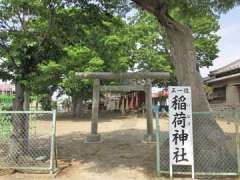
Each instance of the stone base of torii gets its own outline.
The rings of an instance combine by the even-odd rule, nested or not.
[[[150,141],[154,141],[153,125],[152,104],[152,80],[158,79],[159,80],[165,80],[169,78],[169,73],[157,72],[136,72],[118,73],[104,72],[86,73],[80,72],[76,74],[79,78],[84,79],[93,79],[94,83],[93,84],[93,92],[92,107],[91,130],[91,134],[86,137],[85,142],[88,143],[98,143],[102,142],[102,138],[98,132],[98,117],[99,111],[100,93],[101,91],[110,92],[116,91],[118,92],[141,91],[145,91],[145,99],[147,126],[147,130],[145,135],[144,140],[148,142]],[[108,86],[100,84],[100,80],[122,80],[125,79],[136,79],[145,80],[145,85],[136,85]]]

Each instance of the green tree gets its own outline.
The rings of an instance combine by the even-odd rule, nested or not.
[[[75,39],[76,44],[69,46],[65,47],[66,56],[63,61],[63,66],[66,68],[63,80],[61,84],[62,89],[69,95],[72,97],[73,109],[73,113],[75,117],[79,117],[82,112],[82,108],[83,100],[87,98],[91,97],[92,89],[92,82],[88,80],[80,80],[75,76],[76,72],[98,72],[102,71],[121,72],[127,71],[129,68],[129,46],[127,34],[126,24],[121,18],[112,16],[105,18],[104,14],[101,22],[93,27],[85,25],[82,29],[85,34],[84,38],[80,37]]]
[[[56,58],[49,57],[45,60],[37,64],[35,69],[30,74],[31,80],[24,81],[28,91],[32,91],[33,94],[39,95],[40,101],[45,109],[51,108],[50,103],[51,94],[58,89],[60,92],[65,91],[68,95],[72,96],[74,107],[79,106],[72,109],[79,109],[83,97],[88,97],[91,91],[89,91],[90,82],[83,82],[77,79],[73,74],[79,71],[126,71],[128,68],[128,59],[127,36],[122,35],[126,33],[125,22],[119,17],[113,16],[101,10],[94,4],[87,6],[82,2],[75,7],[68,3],[61,6],[56,6],[54,12],[54,26],[50,29],[54,28],[55,35],[54,40],[60,45],[61,55],[60,52]],[[59,31],[61,37],[57,36]],[[104,59],[104,63],[102,64],[101,60]],[[80,114],[79,112],[75,112],[75,114]]]
[[[63,80],[60,85],[66,94],[72,97],[72,105],[73,113],[74,117],[80,117],[82,114],[82,110],[83,100],[90,97],[91,89],[91,82],[88,80],[83,81],[77,78],[76,73],[77,72],[87,72],[102,71],[104,62],[101,58],[99,58],[95,52],[85,46],[77,45],[74,46],[70,46],[65,48],[65,50],[67,53],[66,60],[64,59],[62,63],[64,64],[62,64],[65,68],[65,74],[63,74]]]
[[[24,98],[24,92],[26,85],[31,79],[32,73],[36,71],[39,64],[50,59],[57,59],[61,53],[61,43],[57,40],[60,35],[58,30],[54,28],[55,15],[55,11],[58,6],[54,3],[49,1],[27,0],[17,1],[19,0],[2,0],[0,3],[0,52],[1,56],[0,69],[0,75],[2,80],[10,80],[14,82],[16,87],[16,93],[13,105],[13,110],[19,111],[23,110]],[[11,146],[9,156],[10,159],[17,161],[18,157],[27,152],[28,146],[28,117],[21,121],[20,122],[17,116],[13,116],[12,123],[13,128],[11,138]]]
[[[101,71],[111,71],[115,72],[120,71],[125,71],[129,69],[136,71],[164,71],[173,72],[172,70],[169,51],[169,47],[163,29],[159,25],[157,19],[151,15],[143,11],[139,11],[125,23],[119,16],[110,16],[106,19],[105,14],[101,14],[102,18],[98,18],[98,23],[87,25],[84,20],[77,26],[75,26],[76,29],[72,28],[72,32],[79,32],[79,28],[84,36],[78,37],[73,33],[74,43],[78,43],[83,44],[68,48],[68,65],[62,65],[70,68],[65,72],[70,72],[71,76],[65,75],[63,86],[67,93],[72,96],[73,102],[73,109],[78,110],[74,114],[80,114],[80,104],[84,98],[79,96],[81,93],[83,97],[86,91],[88,93],[88,98],[90,93],[89,85],[78,82],[74,76],[73,78],[73,72],[82,71],[86,72],[90,69],[85,67],[81,68],[74,63],[79,62],[84,62],[79,59],[86,59],[85,63],[92,58],[83,58],[78,51],[83,48],[88,49],[88,54],[92,50],[97,58],[101,58],[104,62],[102,65]],[[185,21],[192,23],[196,30],[194,30],[196,36],[195,40],[198,47],[199,59],[200,65],[208,65],[214,59],[217,52],[216,44],[217,40],[209,38],[209,34],[217,39],[219,38],[213,33],[216,32],[219,26],[218,27],[217,17],[209,15],[207,19],[210,19],[208,25],[204,28],[200,22],[204,18],[194,18],[199,21],[195,24],[195,20],[187,18]],[[70,12],[74,21],[73,14],[78,15],[80,13],[74,7]],[[212,44],[207,48],[197,44]],[[208,49],[209,53],[205,53],[203,48]],[[86,90],[82,89],[85,85],[87,86]],[[78,67],[75,71],[73,67]],[[65,12],[64,16],[68,16]],[[73,62],[72,59],[76,59]]]
[[[239,0],[232,0],[226,1],[218,0],[214,0],[210,2],[206,0],[199,0],[191,1],[185,0],[181,1],[173,0],[154,0],[150,1],[146,0],[131,0],[137,5],[155,16],[157,20],[163,28],[169,43],[171,59],[172,59],[175,72],[179,85],[190,85],[193,90],[193,107],[194,111],[209,111],[209,106],[202,87],[201,77],[198,69],[197,58],[203,62],[202,65],[210,65],[211,61],[207,63],[206,54],[208,57],[216,55],[204,51],[204,45],[198,41],[194,42],[194,38],[195,34],[193,34],[194,26],[197,18],[199,22],[204,20],[202,23],[206,26],[210,24],[206,21],[209,17],[214,19],[218,13],[223,13],[239,4]],[[133,7],[129,0],[98,0],[96,4],[103,10],[105,10],[111,14],[118,13],[122,7],[122,12],[126,12],[129,7]],[[86,0],[86,6],[88,6],[94,2]],[[211,37],[209,33],[207,36],[217,41],[217,37]],[[219,25],[211,22],[211,26]],[[196,49],[200,50],[202,51],[197,51],[201,54],[197,54]],[[200,99],[196,97],[202,97]]]
[[[163,37],[161,28],[158,23],[155,17],[143,11],[137,11],[133,16],[128,19],[129,23],[128,27],[129,33],[129,38],[132,43],[131,50],[131,56],[130,66],[132,70],[139,71],[148,71],[157,72],[161,71],[166,72],[172,72],[171,64],[169,61],[169,53],[167,52],[167,48]]]
[[[132,51],[132,61],[130,61],[130,66],[134,67],[136,70],[149,71],[161,71],[170,72],[172,75],[171,79],[173,79],[174,67],[172,66],[173,64],[171,57],[169,44],[167,39],[166,34],[163,28],[159,26],[158,20],[152,15],[147,12],[141,10],[137,10],[135,14],[128,19],[129,23],[129,35],[131,40],[135,45]],[[212,62],[217,56],[218,51],[217,44],[219,37],[216,33],[219,28],[218,21],[218,16],[213,14],[200,17],[189,17],[187,16],[180,20],[189,24],[193,31],[194,35],[194,45],[196,49],[198,64],[200,66],[208,66],[212,65]],[[176,12],[172,15],[177,16]]]
[[[1,68],[0,73],[2,80],[12,80],[16,86],[16,97],[13,105],[14,110],[23,110],[24,95],[24,91],[26,84],[31,78],[31,73],[36,72],[38,64],[49,59],[57,59],[61,53],[60,43],[55,39],[59,39],[57,36],[59,35],[54,27],[55,5],[52,3],[47,3],[37,0],[31,1],[4,0],[0,2],[0,25],[1,29],[0,33],[1,61],[0,66]]]
[[[42,110],[51,110],[52,108],[52,101],[51,101],[53,93],[59,90],[59,84],[62,80],[62,75],[65,69],[61,64],[56,62],[56,61],[51,60],[50,59],[48,63],[40,64],[38,66],[38,70],[33,73],[32,74],[31,81],[27,84],[28,88],[32,95],[39,97],[36,99],[40,102]]]
[[[198,69],[197,62],[196,50],[194,44],[193,32],[190,25],[194,25],[194,19],[202,17],[208,18],[206,16],[215,14],[215,12],[222,12],[227,10],[235,6],[239,1],[235,0],[225,1],[216,0],[210,2],[205,0],[191,1],[181,1],[172,0],[168,1],[164,0],[155,0],[151,1],[143,0],[133,0],[135,3],[147,11],[154,15],[165,30],[168,39],[170,44],[171,54],[176,75],[179,85],[190,85],[193,91],[193,111],[209,111],[209,105],[203,90],[203,86],[200,74]],[[196,43],[196,47],[199,48],[203,46],[200,43]],[[188,17],[189,21],[186,21],[186,17]],[[207,25],[206,19],[204,25]]]
[[[187,22],[186,17],[191,19],[207,17],[209,15],[213,15],[227,11],[240,3],[240,0],[228,0],[230,1],[215,0],[211,1],[203,0],[190,1],[186,0],[181,1],[173,0],[154,0],[150,1],[146,0],[132,0],[138,5],[155,16],[162,27],[164,27],[165,32],[170,45],[170,52],[174,67],[178,83],[178,85],[182,85],[191,86],[192,91],[193,111],[210,111],[210,109],[203,87],[202,79],[199,72],[198,63],[198,55],[196,49],[200,49],[204,50],[204,44],[194,41],[195,34],[193,33],[194,27],[189,25],[194,25],[194,21]],[[204,120],[200,120],[198,116],[193,117],[194,138],[194,142],[202,142],[201,145],[198,143],[194,145],[194,153],[198,156],[195,156],[195,162],[204,162],[204,165],[200,163],[195,164],[196,170],[200,169],[202,165],[208,170],[219,171],[219,169],[228,169],[230,163],[231,164],[236,167],[236,160],[232,158],[232,157],[228,150],[225,140],[224,134],[219,127],[216,121],[213,120],[212,117],[204,117]],[[166,146],[161,149],[167,153],[168,149]],[[207,25],[208,23],[205,18],[203,25]],[[211,152],[216,152],[213,158]],[[164,164],[168,164],[168,162],[163,162]],[[205,54],[208,54],[206,50]]]

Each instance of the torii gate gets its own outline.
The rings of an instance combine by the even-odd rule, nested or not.
[[[169,78],[169,73],[161,72],[134,72],[120,73],[102,72],[98,72],[88,73],[80,72],[75,74],[82,79],[94,79],[93,88],[92,113],[91,124],[91,134],[86,137],[85,142],[90,143],[94,143],[101,142],[101,137],[98,133],[98,115],[99,107],[100,91],[108,91],[112,92],[115,91],[119,92],[140,91],[144,91],[145,93],[146,116],[147,122],[147,133],[145,136],[145,140],[152,141],[154,136],[153,134],[152,111],[152,80],[158,79],[159,80],[165,80]],[[125,79],[145,79],[145,85],[123,85],[119,86],[111,85],[100,85],[100,80],[122,80]]]

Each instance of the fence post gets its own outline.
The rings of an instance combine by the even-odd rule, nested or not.
[[[54,172],[54,162],[56,157],[55,156],[55,146],[56,130],[56,110],[55,110],[53,111],[52,112],[52,132],[51,141],[51,145],[50,149],[51,147],[50,158],[50,174],[53,174]]]
[[[240,149],[239,145],[240,147],[239,134],[239,128],[238,117],[239,119],[238,112],[236,111],[234,112],[235,116],[235,124],[234,122],[235,126],[236,138],[237,154],[237,172],[239,176],[240,174]]]

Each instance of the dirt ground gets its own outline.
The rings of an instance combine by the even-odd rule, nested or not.
[[[157,178],[155,175],[155,144],[147,143],[143,142],[146,126],[146,121],[144,117],[139,117],[136,115],[131,115],[125,116],[105,114],[99,121],[99,132],[104,140],[103,143],[95,144],[88,144],[84,143],[84,139],[90,131],[90,122],[89,118],[84,119],[58,118],[57,121],[57,134],[58,164],[61,170],[54,176],[38,174],[29,174],[17,173],[10,175],[0,176],[0,180],[46,180],[50,179],[69,180],[132,180],[169,179],[164,177]],[[168,129],[168,122],[165,120],[161,120],[161,130],[163,131]],[[45,126],[43,122],[42,129],[47,131],[49,129],[44,128]],[[224,124],[222,125],[232,126],[228,124]],[[184,179],[182,178],[173,178],[176,179]],[[233,129],[231,126],[229,129]]]

